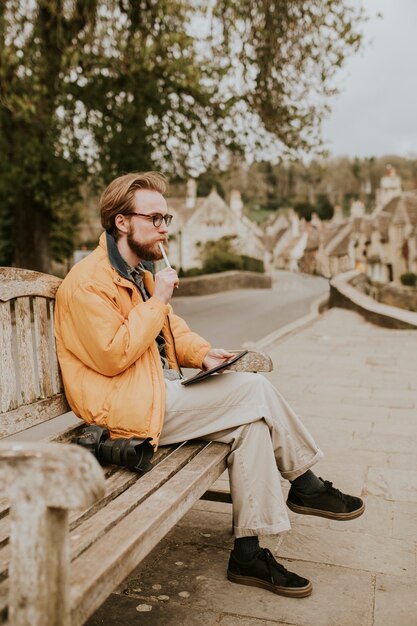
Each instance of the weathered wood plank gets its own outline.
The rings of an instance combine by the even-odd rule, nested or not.
[[[0,413],[7,411],[16,407],[18,402],[17,396],[16,373],[13,355],[12,332],[12,324],[10,302],[0,302]]]
[[[35,339],[36,353],[35,357],[37,362],[38,370],[40,393],[40,397],[45,398],[53,395],[53,373],[51,365],[50,352],[50,344],[48,314],[48,308],[47,299],[40,297],[34,297],[33,303]]]
[[[273,365],[271,357],[269,355],[258,350],[248,350],[248,353],[245,355],[234,364],[229,367],[229,371],[244,372],[258,372],[262,371],[269,372],[273,370]],[[239,353],[239,350],[234,351]]]
[[[25,269],[6,267],[0,267],[0,301],[5,301],[24,296],[41,296],[50,298],[54,298],[57,290],[62,280],[54,276]]]
[[[97,541],[148,498],[157,490],[165,484],[200,452],[208,445],[204,443],[197,443],[180,447],[160,463],[150,472],[144,475],[116,498],[109,502],[94,515],[81,524],[71,536],[70,540],[72,558],[75,558]]]
[[[229,451],[229,446],[218,443],[210,443],[193,460],[135,509],[89,549],[73,562],[71,570],[71,586],[72,626],[81,625],[94,612],[111,592],[155,546],[184,514],[190,509],[193,504],[224,471],[226,466],[226,457]]]
[[[74,511],[70,517],[70,529],[72,530],[103,508],[138,481],[143,479],[143,475],[137,473],[121,467],[111,465],[102,467],[106,475],[106,486],[105,495],[93,505],[81,511]],[[154,468],[166,458],[184,444],[176,444],[172,446],[167,446],[159,448],[152,460]]]
[[[43,443],[15,443],[0,443],[0,469],[1,489],[11,500],[10,554],[9,575],[10,586],[9,605],[9,620],[15,626],[43,626],[47,624],[59,624],[63,626],[70,626],[69,584],[69,570],[70,560],[68,532],[68,509],[84,507],[93,503],[104,494],[105,484],[103,473],[99,465],[89,452],[77,446]]]
[[[70,515],[70,529],[74,530],[101,509],[109,506],[114,509],[114,520],[120,519],[128,511],[139,504],[144,497],[170,477],[174,471],[180,469],[183,465],[194,457],[206,444],[200,443],[191,445],[179,444],[159,448],[153,459],[154,468],[151,473],[143,476],[120,467],[106,466],[102,468],[107,475],[105,494],[92,505],[82,510],[73,511]],[[93,525],[84,524],[82,531],[76,530],[76,539],[72,542],[75,546],[72,552],[72,559],[97,539],[97,530],[100,537],[106,529],[104,525],[109,524],[112,518],[112,513],[101,516],[95,516]],[[6,575],[10,554],[7,542],[10,524],[9,516],[5,515],[0,521],[0,579]],[[124,498],[119,498],[115,507],[111,503],[119,496],[126,491],[128,495]],[[131,492],[130,487],[141,480],[140,490],[136,488]],[[156,469],[163,461],[167,461],[160,471]],[[78,537],[81,532],[83,533],[83,542],[79,541]],[[153,480],[144,480],[150,476]],[[87,536],[89,528],[92,532]],[[122,509],[125,503],[126,508]]]
[[[0,414],[0,439],[24,430],[70,411],[65,395],[61,394],[56,396],[21,406],[19,408]]]
[[[15,303],[15,313],[17,344],[17,348],[20,376],[21,398],[23,404],[27,404],[33,401],[37,398],[37,393],[35,381],[35,367],[32,338],[31,321],[30,301],[29,297],[23,297],[17,299]]]
[[[50,335],[52,339],[52,343],[53,349],[51,353],[51,364],[53,385],[54,393],[63,393],[64,389],[60,370],[57,358],[56,349],[55,337],[54,332],[54,321],[55,301],[51,299],[49,302],[49,319]]]

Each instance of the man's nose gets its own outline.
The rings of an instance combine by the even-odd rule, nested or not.
[[[168,231],[168,227],[165,222],[164,219],[161,224],[157,229],[159,233],[167,233]]]

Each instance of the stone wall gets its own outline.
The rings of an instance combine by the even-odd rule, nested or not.
[[[268,275],[255,272],[235,271],[229,271],[215,274],[209,274],[193,277],[181,278],[179,288],[175,290],[174,296],[186,296],[203,295],[236,289],[264,288],[271,288],[272,284],[272,278]]]
[[[390,328],[417,329],[417,313],[412,311],[403,309],[397,306],[385,304],[366,294],[369,285],[369,281],[364,279],[362,274],[357,269],[337,276],[332,279],[330,283],[331,290],[330,295],[329,306],[347,308],[356,311],[361,314],[369,321],[375,324]],[[378,287],[372,284],[371,288],[373,295]]]
[[[377,295],[377,300],[382,303],[411,311],[417,312],[417,287],[393,285],[389,284],[378,288]]]

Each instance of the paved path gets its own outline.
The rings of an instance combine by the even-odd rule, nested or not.
[[[318,474],[333,481],[341,488],[364,496],[368,508],[363,517],[350,522],[335,522],[291,513],[292,531],[263,541],[290,568],[310,578],[315,586],[312,596],[304,599],[281,598],[263,590],[235,585],[226,580],[225,573],[231,541],[231,505],[199,502],[128,580],[88,622],[89,626],[155,625],[254,626],[290,625],[297,626],[417,626],[416,546],[417,536],[417,332],[383,329],[366,323],[358,314],[333,308],[311,325],[269,347],[276,368],[270,377],[297,410],[316,438],[325,453],[325,459],[316,466]]]
[[[190,327],[218,347],[239,348],[243,342],[255,342],[284,326],[308,314],[312,303],[329,292],[328,280],[320,277],[281,270],[274,272],[272,289],[242,289],[201,296],[174,298],[172,302],[175,312],[186,320]]]

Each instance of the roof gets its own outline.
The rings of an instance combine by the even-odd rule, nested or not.
[[[411,192],[407,192],[403,194],[403,200],[410,222],[413,226],[417,225],[417,191],[413,191]]]
[[[264,245],[267,250],[271,252],[273,251],[276,245],[288,229],[287,228],[283,228],[273,235],[266,235],[266,234],[260,237],[260,239]]]
[[[310,228],[308,231],[308,236],[305,250],[308,251],[317,250],[319,246],[320,242],[320,232],[318,229],[314,228]]]
[[[191,208],[187,207],[185,198],[175,197],[166,198],[168,209],[173,211],[177,214],[179,219],[181,223],[186,223],[191,217],[203,204],[206,199],[206,197],[196,198],[195,206]]]
[[[331,251],[328,256],[334,256],[338,257],[346,255],[349,253],[349,249],[350,237],[351,233],[348,231],[339,242]]]
[[[302,238],[302,234],[297,236],[293,237],[285,247],[280,256],[286,258],[290,257],[292,251]]]

